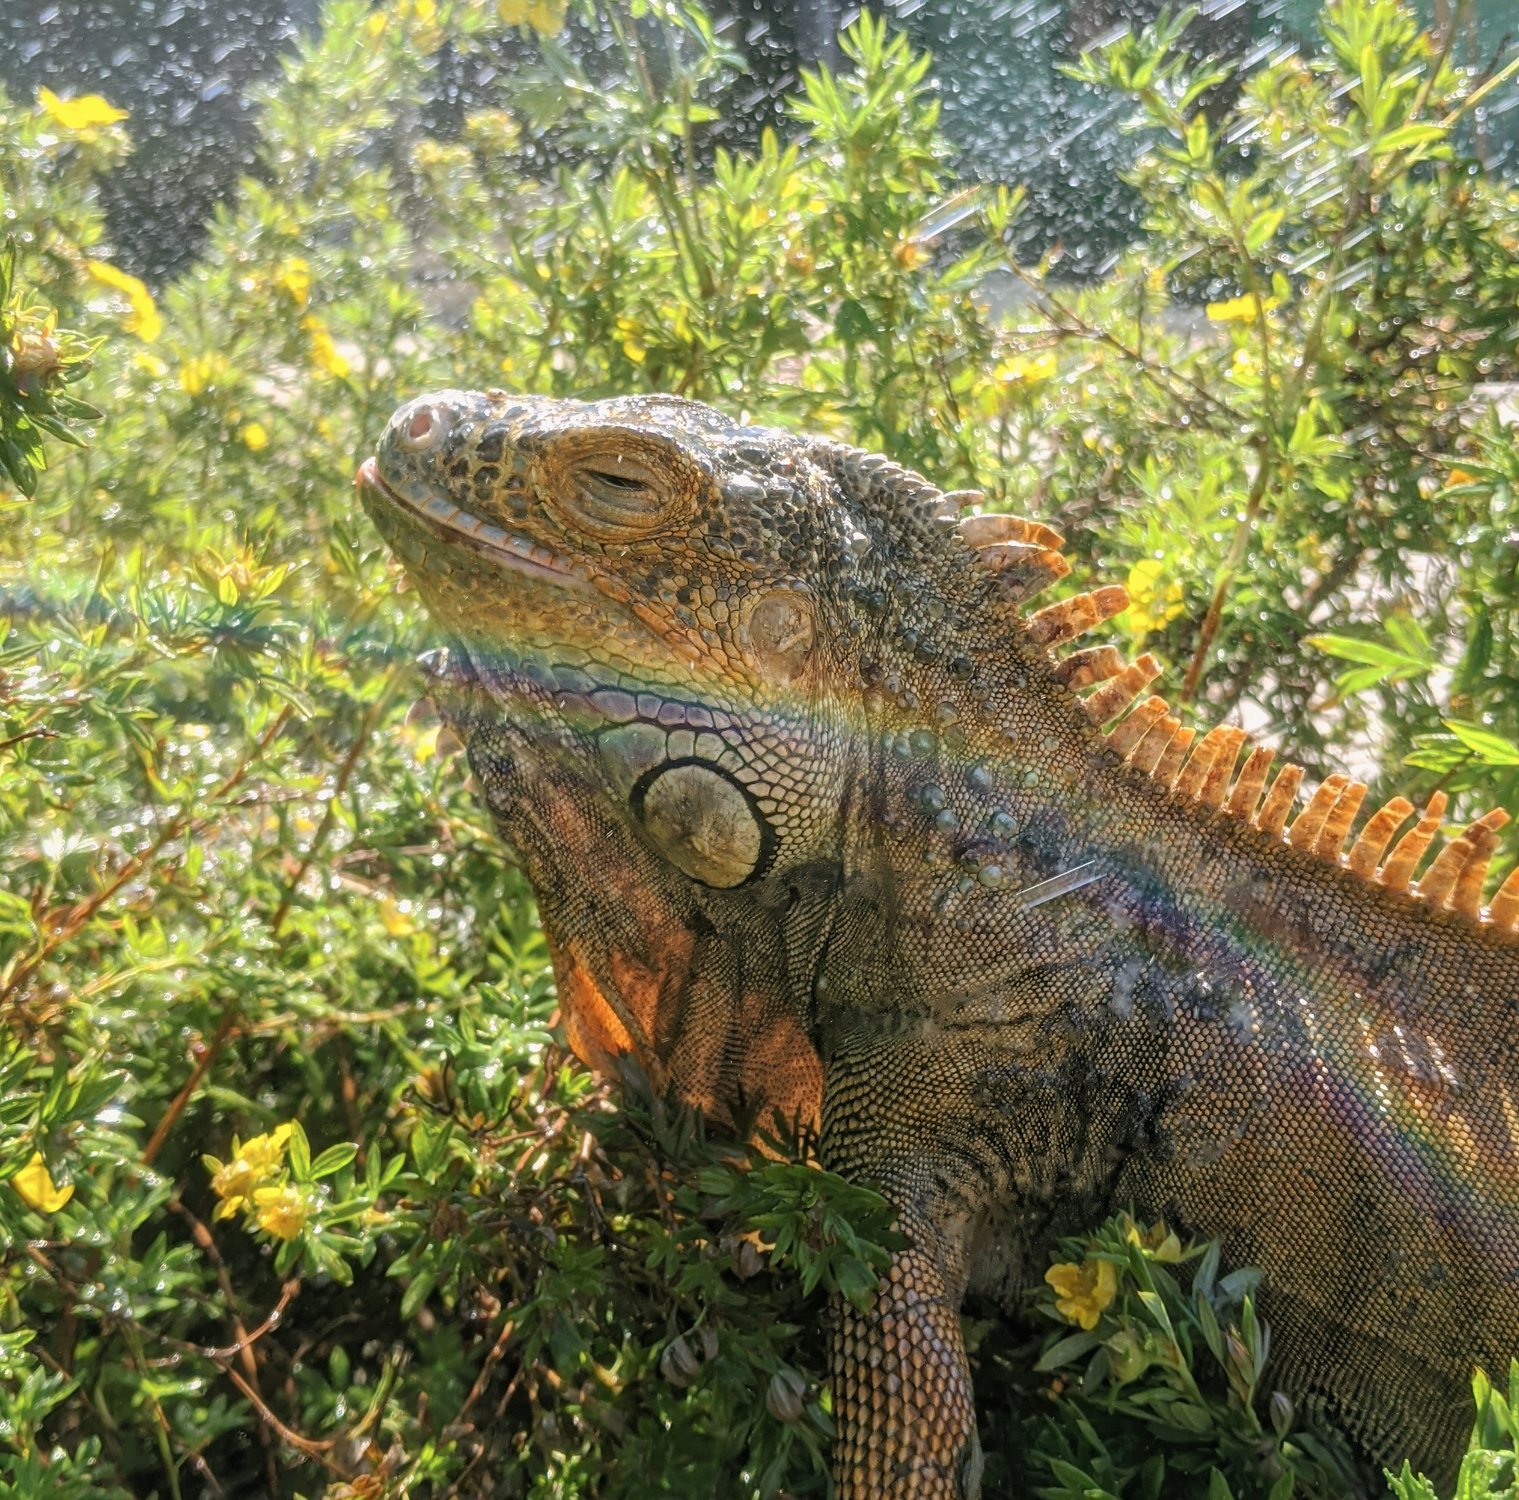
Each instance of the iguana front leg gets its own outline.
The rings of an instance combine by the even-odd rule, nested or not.
[[[970,1378],[959,1322],[960,1289],[949,1285],[931,1236],[920,1228],[914,1246],[895,1255],[870,1308],[862,1311],[840,1298],[830,1360],[836,1425],[835,1488],[840,1500],[977,1500],[982,1460],[976,1429]]]
[[[941,1136],[957,1080],[944,1076],[946,1059],[924,1035],[863,1036],[856,1032],[848,1046],[832,1048],[825,1082],[821,1155],[825,1167],[881,1187],[898,1211],[898,1227],[911,1243],[894,1255],[870,1306],[862,1311],[840,1298],[829,1360],[836,1428],[834,1483],[839,1500],[977,1500],[982,1463],[958,1310],[966,1287],[969,1231],[977,1210],[977,1185],[966,1175],[964,1158],[950,1159]]]

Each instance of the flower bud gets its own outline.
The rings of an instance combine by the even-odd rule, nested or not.
[[[805,1382],[799,1373],[789,1368],[784,1368],[773,1375],[769,1383],[766,1395],[767,1410],[778,1421],[791,1425],[800,1420],[804,1410]]]
[[[679,1390],[690,1385],[700,1371],[701,1361],[684,1336],[677,1336],[665,1349],[660,1360],[660,1370],[664,1379]]]

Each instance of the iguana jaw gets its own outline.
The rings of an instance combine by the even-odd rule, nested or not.
[[[476,516],[415,482],[389,483],[380,475],[377,458],[370,456],[359,468],[355,480],[365,507],[385,535],[393,536],[395,526],[387,524],[386,508],[402,513],[408,520],[449,544],[474,549],[508,570],[532,579],[547,581],[561,588],[586,589],[594,586],[586,570],[552,553],[549,549]]]

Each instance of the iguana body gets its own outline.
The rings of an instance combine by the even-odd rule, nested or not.
[[[976,1495],[981,1467],[957,1308],[967,1288],[1008,1295],[1042,1274],[1052,1240],[1122,1206],[1223,1242],[1228,1256],[1265,1270],[1278,1385],[1323,1405],[1365,1454],[1449,1473],[1464,1434],[1470,1361],[1505,1369],[1519,1333],[1519,879],[1479,907],[1498,814],[1447,844],[1409,894],[1409,878],[1437,831],[1443,799],[1397,844],[1408,803],[1378,811],[1343,855],[1364,788],[1331,777],[1284,831],[1301,774],[1289,767],[1268,785],[1264,751],[1237,765],[1244,735],[1221,729],[1194,743],[1157,698],[1128,709],[1157,669],[1098,647],[1056,661],[1050,649],[1123,605],[1117,589],[1028,613],[1025,598],[1065,571],[1046,528],[1005,517],[959,517],[964,501],[891,464],[829,441],[740,426],[697,404],[660,397],[587,404],[446,391],[401,408],[362,477],[366,503],[452,642],[436,693],[539,896],[571,1041],[594,1064],[630,1051],[657,1081],[724,1119],[820,1117],[824,1164],[884,1188],[908,1237],[869,1313],[840,1308],[834,1352],[838,1493],[847,1500]]]

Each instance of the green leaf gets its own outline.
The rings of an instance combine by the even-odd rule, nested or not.
[[[1033,1367],[1036,1372],[1046,1373],[1073,1363],[1101,1343],[1101,1337],[1094,1331],[1082,1331],[1063,1337],[1043,1352]]]
[[[426,1301],[436,1285],[435,1275],[431,1268],[424,1268],[410,1281],[402,1298],[399,1312],[403,1320],[411,1320]]]
[[[1162,1298],[1155,1292],[1140,1290],[1137,1295],[1155,1323],[1169,1339],[1175,1340],[1175,1333],[1170,1316]]]
[[[1447,729],[1455,736],[1457,740],[1486,764],[1504,766],[1519,765],[1519,747],[1505,737],[1477,725],[1458,720],[1448,719],[1443,721]]]
[[[1393,152],[1427,145],[1446,140],[1449,133],[1445,126],[1432,123],[1410,123],[1378,136],[1373,143],[1372,150],[1376,155],[1385,155]]]
[[[357,1157],[357,1146],[351,1143],[338,1143],[326,1149],[310,1163],[309,1176],[313,1180],[334,1174],[352,1162]]]
[[[1258,251],[1273,238],[1285,217],[1286,211],[1285,207],[1275,207],[1263,211],[1254,216],[1247,227],[1245,238],[1246,248],[1252,252]]]
[[[309,1142],[302,1126],[298,1120],[292,1120],[288,1148],[291,1175],[299,1182],[310,1181],[312,1168]]]

